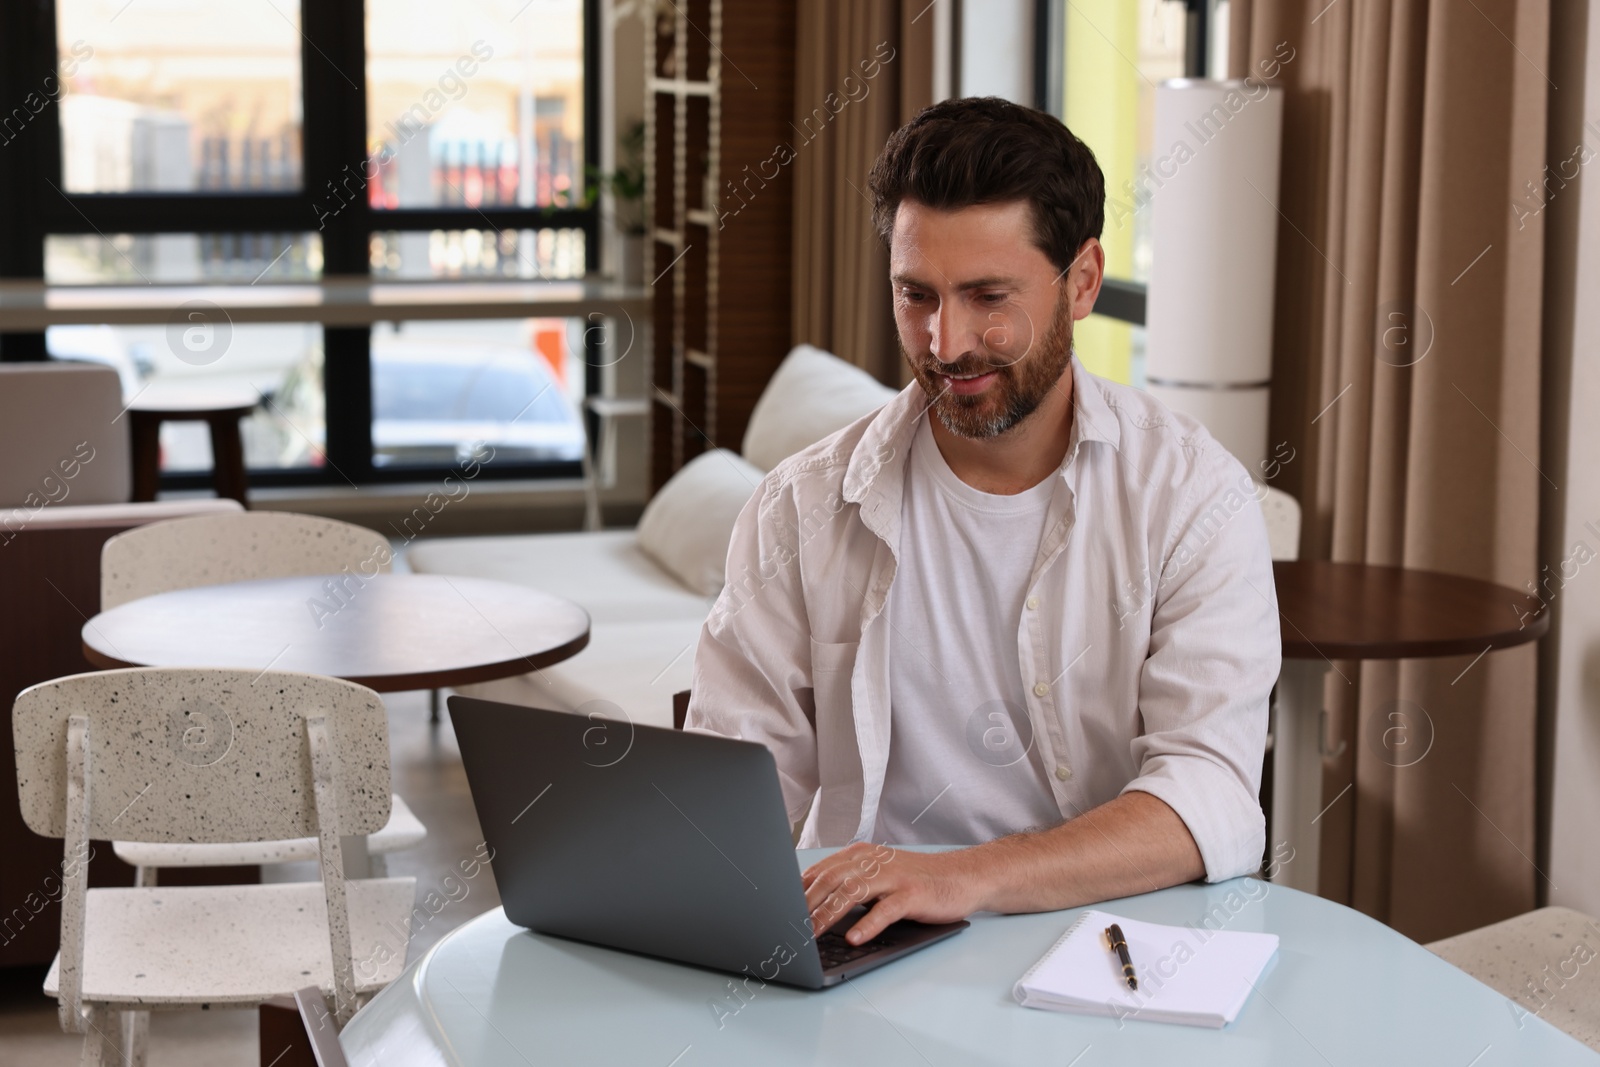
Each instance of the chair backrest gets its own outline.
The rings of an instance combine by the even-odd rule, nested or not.
[[[1301,509],[1297,500],[1282,490],[1266,486],[1260,504],[1267,529],[1271,557],[1275,560],[1292,561],[1298,558],[1301,525]]]
[[[146,524],[106,541],[101,558],[101,609],[108,610],[134,599],[170,591],[236,581],[348,572],[366,577],[391,570],[392,551],[386,538],[373,530],[340,521],[294,513],[256,511],[203,516]]]
[[[18,695],[12,713],[21,815],[31,831],[58,839],[67,835],[66,747],[71,717],[84,717],[93,745],[89,838],[148,842],[239,843],[316,836],[330,814],[318,815],[307,729],[308,717],[326,718],[338,773],[336,834],[373,834],[388,821],[391,795],[386,712],[378,694],[356,683],[295,672],[200,668],[133,668],[68,676],[32,686]]]
[[[123,413],[123,392],[119,375],[114,368],[89,363],[33,362],[0,364],[0,508],[40,508],[57,505],[124,503],[132,496],[129,420]]]
[[[387,720],[381,699],[371,689],[342,680],[292,672],[197,668],[135,668],[69,676],[30,687],[19,695],[12,710],[21,813],[31,831],[64,840],[60,989],[61,1024],[71,1031],[84,1032],[81,998],[87,859],[93,838],[156,842],[252,842],[317,836],[340,1023],[347,1021],[356,1004],[340,835],[365,835],[379,831],[389,818],[391,802]]]

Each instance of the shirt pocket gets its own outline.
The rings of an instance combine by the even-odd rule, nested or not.
[[[851,682],[860,642],[820,643],[813,638],[810,642],[811,672],[816,719],[818,723],[849,721],[852,702]]]

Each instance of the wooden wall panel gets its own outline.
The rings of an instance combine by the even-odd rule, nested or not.
[[[58,949],[63,842],[35,835],[21,820],[10,713],[17,694],[33,684],[93,669],[81,652],[81,627],[99,610],[100,548],[110,537],[137,524],[127,522],[90,527],[22,529],[6,540],[0,533],[0,707],[4,713],[4,728],[0,730],[0,967],[49,964]],[[88,880],[91,886],[132,886],[134,869],[116,858],[108,841],[94,842]],[[161,884],[227,884],[259,881],[259,867],[162,871]]]
[[[751,3],[693,0],[661,9],[646,62],[653,102],[647,110],[647,177],[653,234],[656,356],[652,366],[652,488],[656,487],[708,445],[739,450],[753,405],[790,345],[792,176],[796,14],[794,0]]]

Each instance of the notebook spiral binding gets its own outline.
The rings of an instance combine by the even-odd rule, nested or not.
[[[1077,918],[1048,950],[1044,952],[1034,964],[1017,981],[1015,988],[1018,992],[1025,986],[1043,964],[1067,941],[1084,925],[1093,909],[1089,909],[1080,914]]]

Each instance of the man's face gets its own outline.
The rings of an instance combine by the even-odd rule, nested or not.
[[[1024,201],[972,206],[944,212],[907,199],[898,206],[891,246],[891,278],[900,348],[942,424],[954,434],[981,439],[1005,433],[1032,413],[1055,386],[1070,362],[1073,321],[1087,314],[1098,290],[1099,242],[1087,242],[1089,272],[1079,270],[1084,252],[1065,275],[1034,245],[1030,204]],[[1083,290],[1086,273],[1093,275],[1085,303]]]

